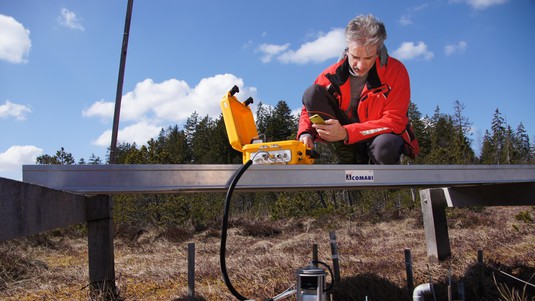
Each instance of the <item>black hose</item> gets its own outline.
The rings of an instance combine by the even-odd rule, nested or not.
[[[324,262],[316,260],[311,262],[313,263],[311,264],[318,264],[318,263],[326,267],[328,270],[331,277],[331,282],[328,288],[325,289],[325,292],[327,292],[333,289],[334,283],[334,276],[332,271],[329,265]]]
[[[228,223],[228,219],[230,207],[230,203],[233,191],[238,181],[242,175],[249,167],[253,163],[252,160],[248,160],[242,167],[240,167],[234,175],[232,180],[228,188],[224,208],[224,212],[222,224],[221,244],[220,251],[220,262],[221,270],[225,284],[232,294],[239,300],[248,300],[235,290],[228,276],[226,265],[225,252],[226,254],[226,246]]]

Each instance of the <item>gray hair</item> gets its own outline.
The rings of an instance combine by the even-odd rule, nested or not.
[[[350,21],[346,27],[345,32],[345,39],[348,44],[353,41],[358,43],[359,45],[366,46],[376,45],[378,50],[383,46],[383,44],[387,37],[386,29],[384,23],[373,15],[369,14],[370,15],[362,15],[358,16]]]

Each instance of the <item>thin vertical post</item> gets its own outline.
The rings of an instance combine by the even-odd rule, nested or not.
[[[449,267],[448,272],[448,280],[447,295],[447,299],[448,301],[452,301],[453,299],[452,283],[451,278],[452,278],[451,271],[451,267]]]
[[[318,267],[318,244],[313,244],[312,247],[312,266],[316,268]]]
[[[188,301],[194,301],[195,299],[195,244],[193,243],[189,243],[188,246]]]
[[[484,271],[483,250],[478,250],[477,255],[477,263],[476,267],[478,274],[479,278],[477,279],[483,279]]]
[[[335,282],[339,282],[341,278],[340,273],[339,259],[337,247],[336,235],[335,231],[331,231],[329,232],[331,251],[331,255],[333,263],[333,267],[334,279]]]
[[[412,260],[411,251],[410,249],[406,249],[404,250],[405,260],[406,271],[407,283],[407,288],[410,293],[412,293],[414,289],[414,282],[413,273]]]
[[[111,141],[110,149],[110,153],[109,164],[115,164],[116,160],[116,152],[118,131],[123,88],[124,77],[124,73],[126,62],[128,44],[130,28],[132,11],[133,5],[133,0],[128,0],[127,11],[125,20],[125,24],[122,45],[120,64],[117,86],[115,103],[115,107],[113,125]]]

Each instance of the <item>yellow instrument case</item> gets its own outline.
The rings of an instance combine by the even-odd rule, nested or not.
[[[314,159],[311,155],[312,151],[306,148],[305,144],[297,140],[290,140],[271,142],[264,142],[259,137],[252,111],[249,106],[253,101],[251,97],[242,103],[234,95],[240,91],[236,85],[222,98],[220,103],[227,134],[231,146],[236,150],[242,152],[244,165],[248,160],[252,160],[254,164],[310,164],[314,163]]]

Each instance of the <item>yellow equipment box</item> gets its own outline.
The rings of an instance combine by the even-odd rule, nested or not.
[[[233,95],[239,92],[239,88],[235,85],[222,99],[220,103],[224,121],[230,144],[236,150],[242,152],[244,165],[248,160],[252,160],[254,164],[310,164],[314,163],[315,153],[309,149],[306,148],[305,144],[297,140],[291,140],[272,142],[264,142],[259,137],[252,112],[249,106],[253,101],[251,97],[242,103]]]

